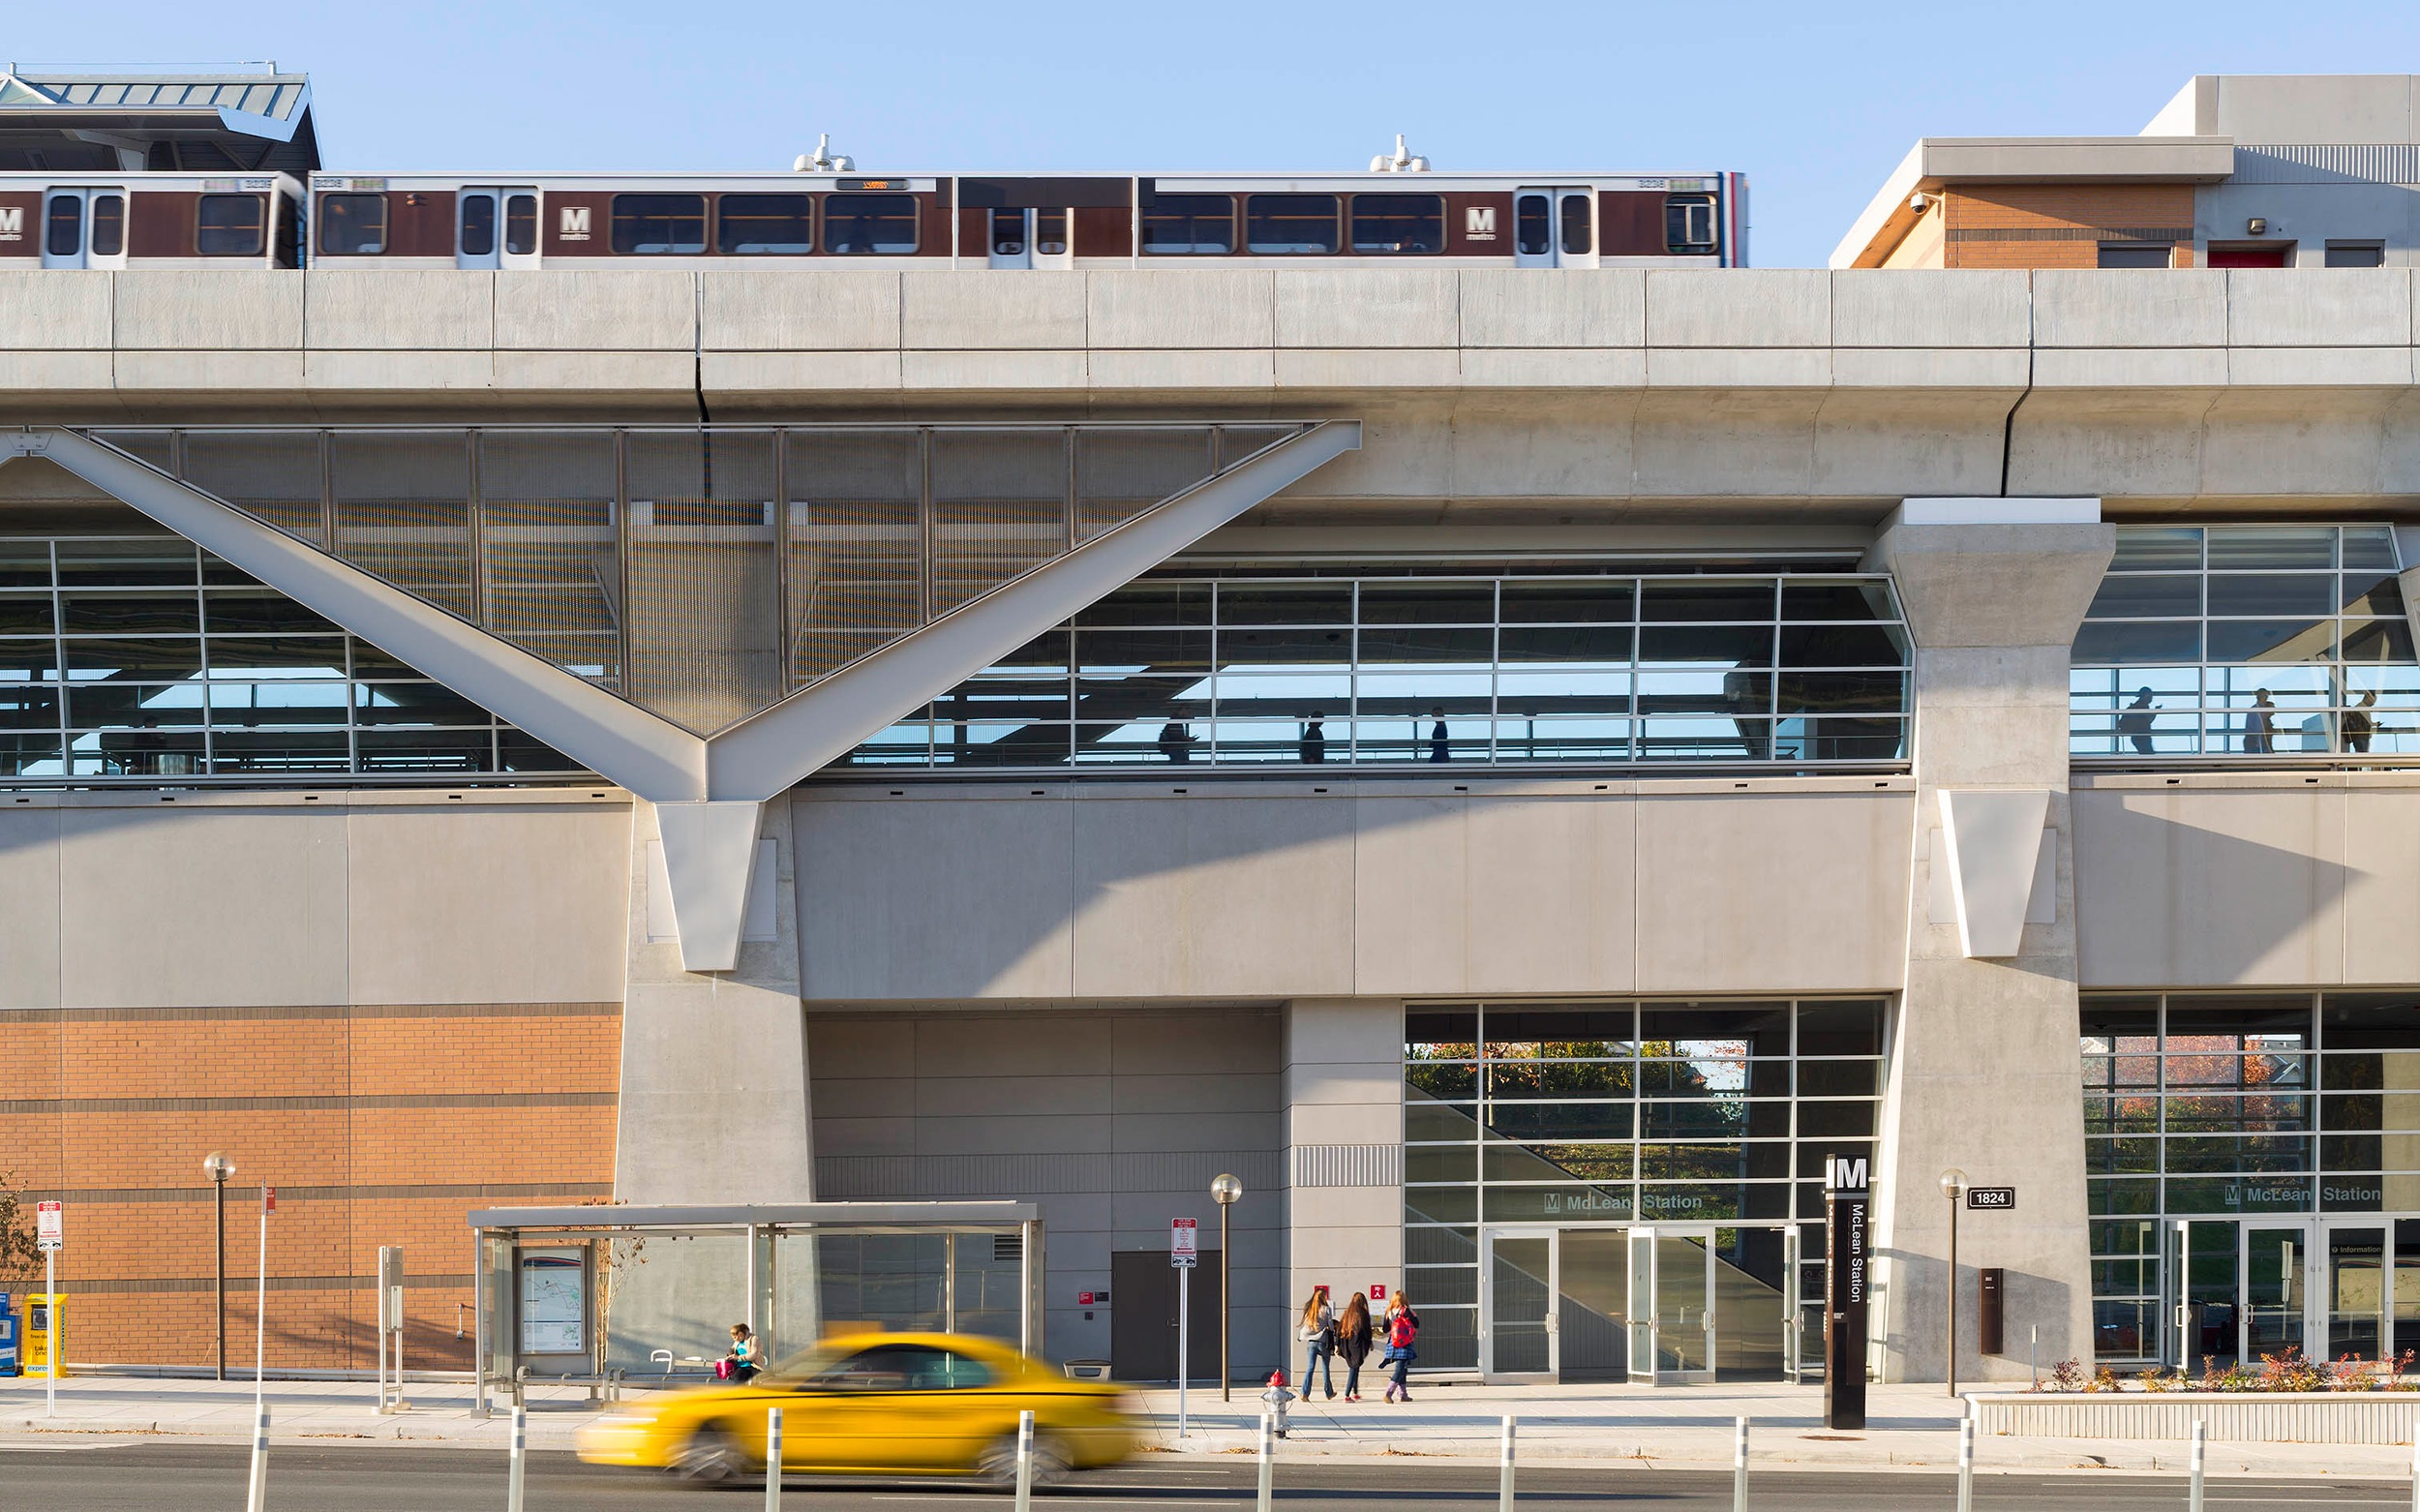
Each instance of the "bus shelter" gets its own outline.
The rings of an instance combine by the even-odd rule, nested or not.
[[[748,1323],[768,1362],[794,1355],[830,1334],[867,1329],[976,1333],[1013,1343],[1031,1355],[1043,1352],[1044,1231],[1038,1204],[1011,1200],[709,1206],[615,1204],[472,1211],[476,1283],[476,1410],[487,1413],[490,1388],[528,1379],[637,1384],[709,1376],[729,1346],[731,1324]]]

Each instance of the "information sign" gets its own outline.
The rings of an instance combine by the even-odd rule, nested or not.
[[[38,1246],[41,1252],[54,1252],[64,1248],[64,1224],[63,1203],[56,1200],[43,1200],[37,1202],[37,1228]]]
[[[1198,1253],[1198,1221],[1191,1218],[1173,1218],[1171,1222],[1171,1266],[1189,1269],[1196,1265]]]
[[[1866,1351],[1869,1293],[1869,1185],[1865,1160],[1833,1160],[1828,1171],[1825,1194],[1827,1236],[1824,1336],[1826,1425],[1832,1430],[1862,1430],[1866,1422]]]

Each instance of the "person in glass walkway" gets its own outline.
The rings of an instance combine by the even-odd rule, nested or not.
[[[1314,710],[1308,715],[1301,734],[1299,745],[1300,759],[1307,764],[1324,763],[1326,740],[1323,729],[1323,712]]]
[[[2145,686],[2137,688],[2134,700],[2117,719],[2117,731],[2127,737],[2135,752],[2151,755],[2155,747],[2151,733],[2155,717],[2152,711],[2154,690]]]
[[[2246,754],[2268,754],[2274,751],[2274,717],[2276,711],[2269,688],[2260,688],[2255,691],[2254,703],[2246,713],[2242,741],[2242,751]]]
[[[1433,762],[1442,763],[1450,760],[1450,746],[1448,727],[1444,720],[1444,710],[1440,707],[1432,709],[1431,717],[1435,721],[1429,735],[1429,759]]]

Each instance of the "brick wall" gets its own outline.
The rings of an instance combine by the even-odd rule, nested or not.
[[[619,1003],[413,1007],[0,1011],[0,1171],[22,1195],[65,1198],[69,1243],[61,1263],[71,1361],[206,1365],[213,1359],[212,1195],[200,1161],[220,1149],[237,1164],[227,1202],[229,1365],[252,1358],[259,1182],[277,1187],[280,1206],[269,1226],[267,1360],[274,1366],[369,1370],[375,1362],[377,1248],[405,1246],[408,1365],[467,1368],[470,1340],[454,1340],[458,1305],[471,1302],[470,1209],[610,1196],[620,1052]]]
[[[1960,186],[1945,191],[1946,266],[1988,268],[2096,268],[2101,241],[2173,240],[2180,242],[2175,266],[2193,265],[2193,189],[2191,185],[2143,184]]]

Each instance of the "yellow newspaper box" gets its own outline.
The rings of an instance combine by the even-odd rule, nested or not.
[[[28,1295],[20,1356],[24,1376],[45,1376],[51,1375],[51,1363],[55,1359],[61,1363],[57,1373],[62,1379],[66,1376],[64,1340],[64,1294],[33,1293]]]

